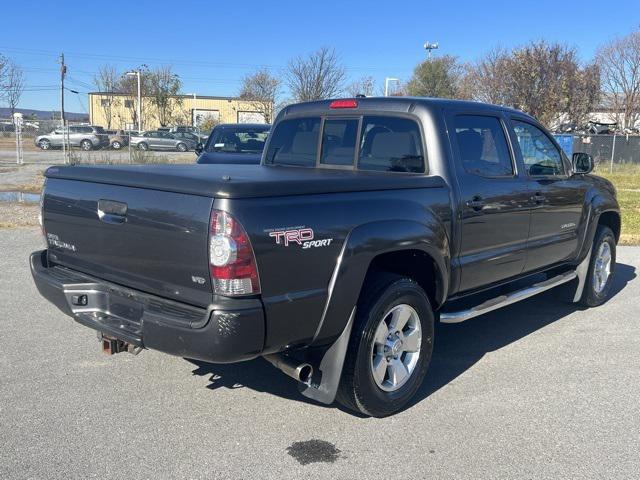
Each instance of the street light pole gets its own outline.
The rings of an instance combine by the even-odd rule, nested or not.
[[[390,77],[386,77],[385,80],[385,97],[390,96],[388,95],[389,83],[390,81],[394,81],[398,82],[401,81],[397,78]]]
[[[142,128],[141,105],[141,100],[142,102],[141,93],[141,85],[140,70],[135,71],[127,72],[126,71],[126,75],[131,76],[137,76],[137,90],[138,102],[137,107],[138,127],[138,131],[142,133]]]
[[[195,93],[190,93],[186,95],[192,95],[193,97],[193,102],[192,125],[193,127],[197,127],[197,108],[196,103],[197,99]]]

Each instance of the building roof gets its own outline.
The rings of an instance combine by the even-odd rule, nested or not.
[[[243,100],[239,97],[213,96],[203,95],[196,95],[196,100],[204,100],[208,99],[215,100],[241,101]],[[108,92],[94,91],[88,93],[88,95],[101,96],[109,95],[112,96],[133,96],[129,93],[117,92]],[[173,95],[170,97],[177,98],[184,98],[193,99],[193,95],[183,94]],[[143,95],[143,97],[148,97],[152,95]]]

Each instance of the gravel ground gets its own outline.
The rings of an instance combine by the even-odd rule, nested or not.
[[[434,356],[430,370],[413,406],[398,415],[385,419],[360,418],[336,407],[319,406],[300,397],[293,382],[262,360],[233,365],[208,365],[147,350],[136,357],[127,354],[105,357],[100,353],[94,333],[63,315],[38,295],[28,272],[27,254],[43,245],[36,229],[0,230],[0,319],[0,478],[239,478],[279,479],[292,478],[421,478],[640,478],[640,324],[640,282],[635,278],[640,264],[640,247],[620,247],[613,298],[602,307],[582,311],[564,301],[569,292],[559,289],[458,325],[442,325],[437,329]]]

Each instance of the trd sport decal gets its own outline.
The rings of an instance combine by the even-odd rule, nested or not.
[[[318,239],[314,239],[315,237],[313,229],[305,227],[295,227],[295,228],[267,230],[270,237],[274,238],[276,244],[287,247],[291,244],[295,244],[299,245],[304,249],[314,248],[328,246],[330,245],[333,239],[332,238]]]

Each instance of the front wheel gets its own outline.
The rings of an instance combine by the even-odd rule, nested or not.
[[[423,289],[414,281],[409,278],[386,274],[379,274],[363,286],[363,294],[358,303],[355,322],[344,365],[337,400],[348,408],[375,417],[388,416],[404,408],[416,393],[424,378],[432,355],[434,327],[434,315],[428,298]]]
[[[178,151],[182,152],[186,152],[187,150],[187,145],[183,143],[179,143],[176,148],[177,148]]]
[[[142,142],[138,144],[138,149],[143,151],[147,151],[149,148],[148,144],[144,142]]]
[[[612,230],[608,227],[601,225],[597,228],[592,248],[590,262],[580,303],[585,306],[592,307],[600,305],[606,301],[609,297],[613,281],[613,277],[616,261],[616,241]]]
[[[51,142],[47,139],[43,139],[38,142],[39,147],[43,150],[49,150],[51,147]]]
[[[122,144],[118,141],[114,141],[111,143],[111,147],[115,150],[118,150],[122,148]]]

